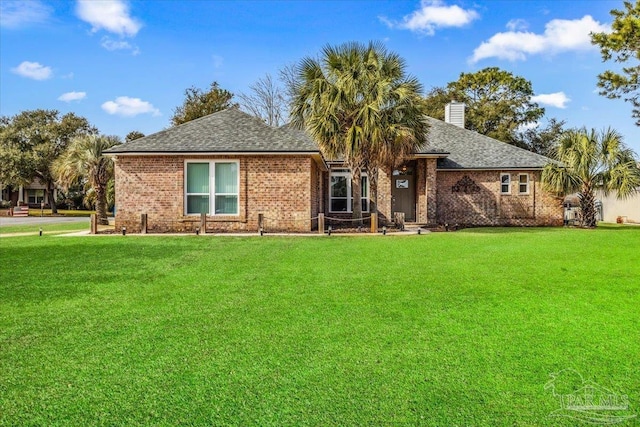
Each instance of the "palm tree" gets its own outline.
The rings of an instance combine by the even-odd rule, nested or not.
[[[367,46],[353,42],[334,47],[330,46],[323,47],[321,59],[305,58],[299,65],[294,97],[292,101],[291,116],[293,125],[306,130],[318,144],[324,155],[333,159],[343,159],[351,173],[353,219],[361,219],[361,172],[364,167],[370,172],[372,196],[377,185],[377,167],[406,152],[412,152],[423,140],[426,127],[424,120],[424,104],[420,98],[421,87],[417,80],[406,76],[404,61],[397,55],[389,52],[380,44],[371,43]]]
[[[553,157],[562,164],[553,163],[546,166],[542,175],[543,183],[547,189],[560,194],[568,194],[577,192],[580,200],[584,227],[594,228],[597,224],[594,191],[600,190],[607,194],[613,191],[617,193],[618,198],[625,198],[633,194],[640,186],[640,170],[637,165],[633,151],[624,145],[622,136],[616,131],[610,128],[601,132],[583,128],[578,130],[572,130],[565,133],[553,153]]]
[[[377,117],[380,134],[373,135],[366,145],[366,167],[370,181],[370,197],[372,205],[372,211],[377,211],[378,171],[382,169],[390,174],[393,169],[399,166],[414,154],[425,142],[428,125],[425,119],[427,108],[425,100],[422,94],[422,86],[417,79],[407,76],[405,61],[395,53],[387,53],[382,47],[382,55],[375,49],[368,49],[366,62],[372,84],[371,93],[377,94],[374,103],[378,104]]]
[[[112,159],[104,155],[104,151],[120,143],[118,137],[89,135],[85,135],[73,139],[66,151],[56,161],[53,168],[58,182],[64,186],[68,186],[86,180],[90,187],[95,193],[95,206],[98,223],[104,225],[108,224],[107,211],[106,207],[107,187],[109,180],[114,176],[114,168]]]

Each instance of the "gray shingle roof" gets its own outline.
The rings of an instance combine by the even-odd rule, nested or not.
[[[289,152],[317,154],[321,151],[316,143],[304,132],[287,126],[277,128],[266,125],[263,121],[237,109],[227,109],[112,148],[106,152],[114,154],[189,153],[268,153]],[[422,155],[438,155],[438,169],[478,169],[541,168],[552,160],[548,158],[465,129],[428,117],[430,128],[426,145],[415,154]]]
[[[430,125],[427,148],[421,151],[440,150],[450,153],[447,157],[438,159],[438,169],[507,169],[512,168],[535,169],[543,167],[552,160],[546,157],[514,146],[457,126],[429,117],[428,121]]]
[[[130,153],[180,153],[265,152],[286,152],[319,153],[319,148],[311,139],[301,132],[296,132],[291,129],[270,127],[261,120],[236,109],[227,109],[191,121],[112,148],[106,152],[115,154]]]

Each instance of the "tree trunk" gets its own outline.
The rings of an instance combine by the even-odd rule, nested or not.
[[[369,188],[370,210],[371,213],[378,213],[378,173],[379,169],[377,167],[373,167],[372,170],[368,170],[369,183],[370,189]]]
[[[101,185],[95,187],[96,197],[96,216],[98,224],[103,225],[108,225],[108,221],[106,203],[106,191],[105,186],[99,186]]]
[[[584,185],[581,192],[580,197],[580,201],[582,216],[582,222],[583,227],[591,228],[595,228],[597,225],[597,219],[595,205],[595,197],[593,193],[593,190],[590,185]]]
[[[354,220],[354,225],[358,226],[362,225],[362,205],[361,170],[359,166],[351,168],[352,183],[352,196],[353,200],[352,207],[352,217]]]
[[[56,214],[57,214],[56,202],[54,196],[54,192],[53,185],[51,182],[47,182],[46,186],[46,190],[48,197],[49,204],[51,209],[51,213],[55,215]]]

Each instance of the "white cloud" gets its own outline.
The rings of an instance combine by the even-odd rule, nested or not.
[[[130,50],[133,55],[137,55],[141,52],[138,47],[129,43],[129,42],[122,40],[114,40],[106,36],[102,39],[101,46],[110,51],[121,50]]]
[[[16,1],[4,0],[0,2],[0,26],[7,28],[19,28],[31,24],[35,24],[45,22],[48,20],[51,13],[51,8],[36,0],[27,1],[21,0]]]
[[[52,70],[50,67],[41,65],[40,63],[36,62],[24,61],[16,67],[12,69],[14,73],[24,77],[29,78],[36,80],[46,80],[52,76]]]
[[[511,31],[523,31],[527,29],[528,27],[528,23],[526,20],[520,19],[511,19],[506,25],[507,29]]]
[[[160,111],[147,101],[143,101],[139,98],[131,98],[126,96],[116,97],[115,101],[108,101],[102,104],[102,109],[109,114],[130,117],[136,116],[136,115],[149,113],[155,116],[161,115]]]
[[[543,94],[537,95],[531,97],[531,101],[542,104],[562,109],[567,108],[566,104],[572,100],[563,92],[555,92],[557,93]]]
[[[390,20],[385,17],[379,19],[391,28],[407,29],[429,35],[433,35],[438,28],[455,27],[461,27],[468,24],[480,16],[475,10],[469,9],[464,9],[456,5],[447,6],[442,0],[422,0],[420,8],[411,14],[404,17],[401,22],[395,22]]]
[[[86,92],[79,92],[71,91],[73,92],[69,92],[62,94],[59,98],[58,96],[58,100],[66,102],[77,101],[79,101],[85,98],[86,98]]]
[[[127,36],[131,37],[135,36],[142,26],[140,22],[130,16],[129,6],[127,2],[119,0],[103,0],[99,1],[89,0],[78,0],[76,11],[79,18],[92,25],[92,32],[103,30],[122,36]]]
[[[554,19],[547,23],[543,34],[513,30],[496,34],[476,48],[470,61],[474,63],[486,58],[493,57],[512,61],[519,60],[525,60],[528,55],[547,53],[552,54],[565,51],[592,49],[590,33],[597,32],[610,31],[609,27],[596,21],[590,15],[586,15],[582,18],[577,20],[570,20]]]

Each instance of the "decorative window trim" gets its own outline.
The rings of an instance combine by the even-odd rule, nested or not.
[[[480,193],[481,189],[468,175],[464,175],[457,183],[452,186],[452,192],[456,193],[473,194]]]
[[[507,195],[511,194],[511,174],[509,173],[501,173],[500,176],[500,194]]]
[[[529,194],[530,188],[530,183],[529,174],[527,173],[522,173],[518,175],[518,186],[519,194],[525,195]],[[525,181],[523,184],[523,181],[522,177],[525,177]],[[523,190],[523,186],[524,184],[524,192]]]
[[[328,190],[329,194],[329,213],[353,213],[352,206],[353,200],[351,184],[351,174],[349,170],[341,168],[342,169],[330,169]],[[332,197],[331,181],[333,176],[344,176],[347,182],[347,197]],[[365,201],[365,206],[367,208],[362,210],[363,213],[368,213],[370,210],[369,187],[369,179],[367,174],[363,171],[361,174],[361,178],[367,181],[366,190],[366,196],[362,194],[362,201]],[[340,199],[346,199],[347,203],[347,210],[345,211],[340,210],[336,211],[332,210],[333,200],[338,200]]]
[[[184,181],[183,190],[184,216],[198,216],[202,213],[188,213],[188,195],[200,195],[209,197],[209,211],[206,215],[220,217],[227,216],[236,217],[240,215],[240,161],[235,159],[203,160],[192,159],[184,161]],[[188,193],[187,189],[188,179],[187,172],[188,168],[188,164],[209,164],[209,193]],[[237,192],[233,193],[216,193],[215,188],[215,173],[217,164],[228,164],[233,162],[236,166],[236,184]],[[237,200],[236,209],[236,213],[216,213],[215,205],[216,201],[216,196],[236,196]]]

